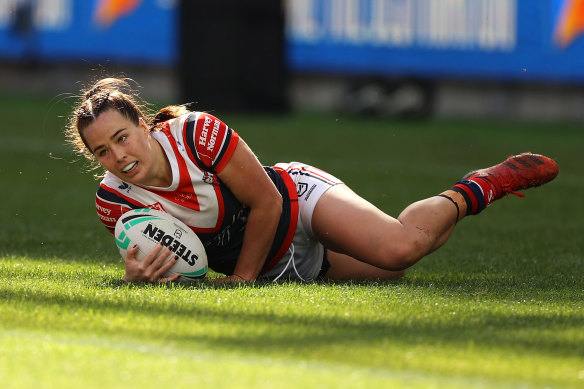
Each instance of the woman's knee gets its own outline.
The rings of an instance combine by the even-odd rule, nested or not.
[[[421,251],[419,245],[414,241],[403,240],[399,242],[393,242],[385,246],[378,254],[377,262],[383,265],[384,268],[395,271],[404,271],[420,260],[422,256],[420,253]]]

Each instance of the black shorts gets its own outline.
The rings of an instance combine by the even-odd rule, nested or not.
[[[328,260],[328,250],[325,248],[324,250],[323,259],[320,272],[319,273],[317,279],[320,280],[324,280],[327,272],[328,271],[330,267],[330,263]]]

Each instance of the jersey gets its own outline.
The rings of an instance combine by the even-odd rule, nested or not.
[[[193,112],[170,120],[162,124],[161,128],[150,133],[161,145],[170,163],[172,174],[172,184],[166,188],[150,187],[126,183],[110,172],[106,172],[96,195],[96,206],[98,218],[113,235],[117,220],[124,213],[132,209],[149,208],[162,210],[181,220],[199,236],[206,250],[210,268],[218,272],[232,275],[242,246],[249,208],[239,201],[217,175],[224,169],[235,151],[239,140],[239,135],[216,117],[203,112]],[[286,253],[293,239],[298,217],[298,198],[294,182],[285,170],[277,167],[263,167],[282,196],[283,200],[282,211],[274,240],[261,273],[269,271]]]

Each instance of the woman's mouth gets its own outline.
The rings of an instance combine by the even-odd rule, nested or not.
[[[125,166],[122,170],[123,173],[128,173],[135,169],[135,168],[138,164],[138,162],[136,161]]]

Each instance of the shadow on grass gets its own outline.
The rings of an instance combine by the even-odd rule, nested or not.
[[[88,328],[83,326],[83,332],[109,333],[131,339],[164,340],[187,346],[207,345],[229,351],[251,352],[272,355],[283,353],[306,354],[339,347],[346,350],[397,345],[408,348],[419,346],[451,347],[455,349],[464,349],[470,345],[507,353],[528,355],[532,354],[579,358],[584,352],[584,345],[580,339],[572,339],[564,334],[577,334],[584,328],[584,316],[579,312],[554,313],[541,310],[527,311],[523,310],[483,308],[476,311],[472,309],[459,311],[457,316],[449,316],[447,310],[441,314],[407,316],[413,310],[417,313],[435,310],[433,300],[410,303],[408,309],[401,309],[399,303],[391,302],[402,316],[358,318],[322,314],[317,310],[313,311],[286,309],[279,311],[277,307],[265,309],[257,306],[258,301],[250,298],[250,306],[230,310],[205,302],[185,307],[170,300],[151,301],[134,296],[130,299],[98,298],[89,293],[85,295],[56,291],[52,292],[29,290],[24,293],[1,287],[0,294],[3,304],[24,304],[39,307],[59,306],[63,312],[96,313],[102,318]],[[368,286],[374,288],[430,288],[446,291],[451,295],[462,294],[472,304],[466,291],[458,291],[447,283],[427,285],[406,280],[395,283],[320,283],[317,287],[352,286]],[[163,326],[148,327],[134,326],[113,329],[102,326],[110,315],[129,317],[133,320],[162,318],[170,323],[187,323],[189,329],[182,328],[177,332],[169,331]],[[196,292],[201,289],[223,290],[240,289],[265,289],[269,284],[261,282],[251,286],[219,285],[205,282],[195,286],[171,285],[130,285],[122,287],[145,292],[149,289],[178,289]],[[119,289],[124,283],[111,279],[90,281],[105,292]],[[59,322],[50,330],[81,331],[77,323]],[[222,329],[209,334],[195,330],[198,326]],[[343,360],[343,355],[330,355],[331,360]],[[34,326],[34,320],[29,324],[18,323],[20,327]],[[10,325],[11,318],[6,318],[4,325]],[[493,288],[502,288],[494,280]]]

